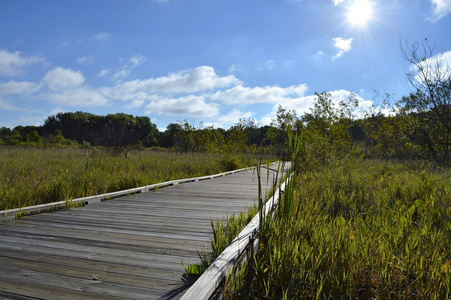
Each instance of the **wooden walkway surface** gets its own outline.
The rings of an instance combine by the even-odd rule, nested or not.
[[[238,213],[257,202],[257,176],[254,169],[203,181],[182,184],[93,204],[70,210],[60,210],[32,215],[11,221],[0,223],[0,299],[179,299],[189,286],[182,281],[183,271],[182,260],[186,265],[199,262],[197,251],[208,249],[212,234],[210,220],[221,219],[233,213]],[[264,189],[266,184],[266,170],[262,170]],[[269,186],[276,172],[270,171]]]

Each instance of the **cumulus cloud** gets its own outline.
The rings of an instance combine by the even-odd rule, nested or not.
[[[150,102],[146,107],[145,112],[149,114],[151,113],[161,115],[163,114],[168,115],[176,115],[184,117],[186,116],[195,117],[204,117],[209,118],[213,117],[217,115],[219,110],[217,104],[211,103],[206,103],[206,102],[203,96],[188,95],[188,96],[176,98],[168,98],[155,96],[155,99]]]
[[[333,38],[334,44],[334,46],[343,51],[346,52],[350,50],[351,50],[351,44],[353,39],[352,38],[346,39],[340,38],[342,37],[336,37],[338,38]]]
[[[59,67],[57,67],[47,72],[47,73],[43,79],[43,83],[44,83],[52,90],[58,90],[70,88],[74,88],[80,86],[84,83],[84,77],[80,71],[74,71],[70,69],[66,69]]]
[[[240,85],[223,91],[218,91],[211,96],[212,100],[220,101],[227,104],[232,105],[241,104],[246,105],[258,103],[282,103],[292,98],[297,98],[304,95],[304,94],[308,89],[307,85],[303,84],[299,85],[295,85],[283,88],[278,86],[270,86],[249,88]]]
[[[127,104],[123,106],[124,108],[129,109],[133,109],[141,107],[144,103],[146,101],[138,99],[133,99],[135,100],[132,100]]]
[[[217,120],[222,126],[220,127],[227,127],[238,123],[240,119],[248,119],[253,116],[253,112],[241,112],[240,110],[234,109],[232,111],[225,115],[220,116]]]
[[[155,92],[176,93],[190,93],[226,87],[232,85],[240,84],[242,82],[232,75],[224,76],[218,76],[212,66],[202,66],[197,68],[169,74],[170,75],[156,78],[148,79],[145,83],[149,91]]]
[[[341,37],[337,37],[332,39],[334,42],[334,46],[339,49],[338,53],[331,59],[334,60],[340,57],[346,52],[350,51],[351,49],[352,38],[346,39],[345,39]]]
[[[0,76],[14,76],[23,75],[24,67],[41,61],[42,63],[43,59],[36,56],[24,56],[19,52],[11,52],[4,50],[0,50]]]
[[[447,15],[451,12],[451,0],[430,0],[430,1],[432,5],[433,15],[428,19],[432,22],[435,22],[439,20]]]
[[[271,121],[276,118],[276,114],[278,110],[279,105],[282,105],[282,107],[291,110],[295,110],[298,116],[302,116],[303,114],[311,112],[311,108],[313,107],[316,100],[316,95],[307,95],[302,97],[290,99],[286,99],[286,101],[282,103],[277,103],[273,105],[272,111],[262,118],[259,121],[260,126],[270,125]],[[336,108],[338,106],[340,101],[344,100],[348,98],[351,92],[343,89],[328,91],[331,95],[332,101]],[[359,102],[359,109],[354,113],[358,117],[362,117],[360,110],[363,109],[369,109],[374,102],[370,100],[366,100],[357,94],[356,96]]]
[[[439,80],[437,81],[445,80],[451,77],[451,51],[446,51],[448,52],[439,53],[425,60],[420,63],[420,67],[424,69],[423,73],[418,74],[418,70],[416,66],[411,66],[410,71],[413,74],[415,74],[415,80],[421,83],[424,83],[426,79],[431,80]]]
[[[0,94],[27,94],[31,92],[33,92],[39,89],[41,87],[37,84],[32,82],[17,82],[14,80],[12,80],[6,83],[0,83]]]
[[[48,96],[50,103],[54,104],[70,106],[77,107],[87,107],[106,106],[108,105],[108,101],[102,94],[97,91],[86,88],[80,88],[78,89],[72,89],[63,91],[58,93],[52,94]]]

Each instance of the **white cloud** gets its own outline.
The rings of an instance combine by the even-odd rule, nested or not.
[[[126,69],[119,71],[114,74],[113,77],[114,80],[118,80],[126,77],[130,74],[130,70],[124,70]]]
[[[351,44],[353,39],[352,38],[346,39],[339,37],[331,39],[334,41],[334,46],[343,51],[346,52],[350,50],[351,50]]]
[[[270,70],[274,69],[278,67],[277,62],[276,64],[275,60],[269,60],[265,62],[262,67],[259,68],[259,70]]]
[[[0,83],[0,94],[26,94],[37,90],[41,87],[37,84],[32,82],[17,82],[13,80],[6,83]]]
[[[304,95],[304,94],[308,89],[307,85],[301,84],[302,85],[291,86],[284,88],[276,86],[255,87],[253,88],[245,87],[240,85],[223,91],[218,91],[211,96],[212,100],[220,101],[227,104],[232,105],[240,104],[247,105],[258,103],[282,103],[288,99],[297,98]]]
[[[140,65],[142,65],[146,60],[147,59],[143,56],[138,54],[133,56],[130,59],[126,60],[126,62],[119,70],[112,75],[112,79],[114,80],[118,80],[119,81],[126,77],[130,75],[132,70]],[[102,70],[99,74],[98,76],[101,77],[106,75],[109,74],[109,70]],[[120,61],[122,62],[125,60],[121,59]]]
[[[155,92],[176,93],[190,93],[221,88],[242,83],[235,76],[231,75],[221,77],[216,74],[213,67],[207,66],[202,66],[197,68],[169,74],[168,76],[164,76],[153,79],[154,78],[146,80],[145,83],[149,91]]]
[[[79,107],[85,107],[108,106],[108,100],[100,93],[96,91],[85,88],[80,88],[78,89],[72,89],[63,91],[56,94],[52,94],[48,96],[50,103],[55,104],[68,106]]]
[[[140,65],[146,61],[146,58],[138,54],[130,58],[130,60],[131,64],[132,64],[130,68],[134,68]]]
[[[332,0],[333,3],[334,1],[334,5],[337,5],[344,2],[346,0]]]
[[[223,115],[217,119],[220,124],[227,125],[225,126],[220,126],[223,127],[227,127],[238,123],[240,119],[247,119],[253,116],[253,112],[246,112],[244,113],[236,109],[233,109],[229,114]]]
[[[439,20],[447,15],[451,12],[451,0],[430,0],[431,3],[433,7],[433,14],[431,18],[428,19],[432,22],[435,22]]]
[[[110,71],[105,69],[103,70],[101,70],[98,74],[97,76],[99,77],[103,77],[110,73]]]
[[[232,75],[224,76],[218,76],[212,67],[207,66],[204,66],[193,69],[168,74],[170,75],[155,78],[141,79],[119,82],[115,87],[108,89],[107,93],[114,95],[114,97],[121,98],[124,93],[135,93],[141,91],[148,94],[159,93],[194,93],[226,87],[232,85],[241,83],[242,82]],[[113,75],[113,79],[120,79],[125,77],[130,74],[130,70],[125,69],[118,72]],[[108,74],[108,70],[104,70],[97,76],[104,76]],[[136,58],[135,62],[138,63],[143,59]]]
[[[242,65],[232,64],[229,69],[228,72],[231,73],[242,72],[240,73],[247,72],[249,71],[244,67]]]
[[[168,98],[155,96],[153,100],[146,106],[145,113],[150,114],[150,113],[154,114],[163,115],[161,114],[170,115],[176,115],[186,117],[188,116],[193,117],[205,117],[210,118],[216,116],[219,110],[217,104],[211,103],[206,103],[204,97],[200,96],[189,95],[185,97],[175,98]]]
[[[351,45],[353,38],[346,39],[339,37],[337,37],[332,39],[334,42],[334,46],[339,49],[339,52],[331,59],[334,60],[340,57],[346,52],[347,52],[351,50]]]
[[[416,74],[414,79],[423,84],[427,76],[427,80],[438,81],[442,81],[451,78],[451,51],[441,53],[437,54],[421,62],[420,65],[424,70],[424,74],[417,74],[418,70],[414,65],[410,69],[411,73]]]
[[[67,47],[76,45],[80,45],[84,43],[83,42],[82,40],[78,40],[73,42],[66,41],[60,44],[61,47]]]
[[[82,56],[84,57],[80,57],[76,59],[77,63],[87,63],[91,64],[94,63],[94,57],[92,56]]]
[[[113,36],[109,33],[105,32],[99,32],[101,33],[97,33],[93,38],[95,40],[104,41],[109,39]]]
[[[291,110],[295,110],[298,116],[301,116],[305,114],[310,112],[316,100],[316,95],[308,95],[299,98],[293,99],[288,99],[282,103],[276,103],[273,107],[271,112],[259,120],[258,122],[260,126],[270,125],[271,121],[276,118],[276,115],[279,105],[282,105],[282,107]],[[338,90],[330,91],[329,92],[331,95],[332,101],[335,106],[338,107],[339,102],[348,98],[351,92],[343,89]],[[371,107],[374,102],[370,100],[366,100],[357,94],[356,96],[359,101],[359,109],[367,109]],[[361,112],[357,111],[355,113],[357,117],[363,117],[358,115]]]
[[[7,101],[0,98],[0,110],[11,111],[12,111],[16,110],[13,105],[12,105],[10,101]]]
[[[327,55],[326,54],[324,51],[320,50],[316,52],[313,56],[313,58],[317,60],[320,60]]]
[[[133,109],[141,107],[144,103],[146,101],[142,100],[133,100],[131,101],[127,104],[123,106],[124,108],[129,109]]]
[[[11,52],[4,50],[0,50],[0,76],[15,76],[22,75],[24,70],[22,69],[25,67],[32,64],[43,61],[43,59],[36,56],[30,56],[26,57],[22,56],[20,52]]]
[[[52,90],[57,90],[77,87],[83,84],[85,79],[80,71],[74,71],[70,69],[66,69],[59,67],[57,67],[47,72],[42,81]]]

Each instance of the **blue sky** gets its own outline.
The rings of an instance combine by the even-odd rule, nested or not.
[[[375,91],[394,94],[395,99],[409,93],[406,75],[410,65],[401,55],[400,42],[409,44],[427,38],[434,47],[434,53],[442,59],[451,58],[451,0],[162,0],[63,0],[46,1],[0,0],[0,125],[12,128],[18,125],[41,125],[48,116],[61,112],[83,111],[101,115],[120,112],[148,117],[162,130],[170,123],[187,120],[190,124],[228,128],[243,118],[254,118],[258,125],[267,125],[274,116],[278,106],[296,110],[300,116],[312,106],[315,92],[329,91],[337,102],[351,92],[357,93],[363,110],[377,101]],[[358,5],[370,8],[351,13]]]

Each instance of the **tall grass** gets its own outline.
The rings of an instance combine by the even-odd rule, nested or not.
[[[297,174],[291,187],[287,188],[283,196],[291,199],[282,199],[278,213],[267,229],[257,255],[228,281],[224,297],[228,299],[327,299],[331,298],[388,299],[447,299],[451,297],[451,184],[446,174],[429,171],[412,171],[394,162],[342,160],[334,163]]]
[[[255,161],[249,156],[210,154],[176,154],[168,152],[142,151],[131,151],[126,157],[115,154],[105,150],[91,149],[85,150],[70,148],[61,149],[11,148],[0,148],[0,210],[9,209],[58,201],[62,201],[80,197],[95,195],[176,179],[214,174],[236,168],[245,167],[255,165]]]

